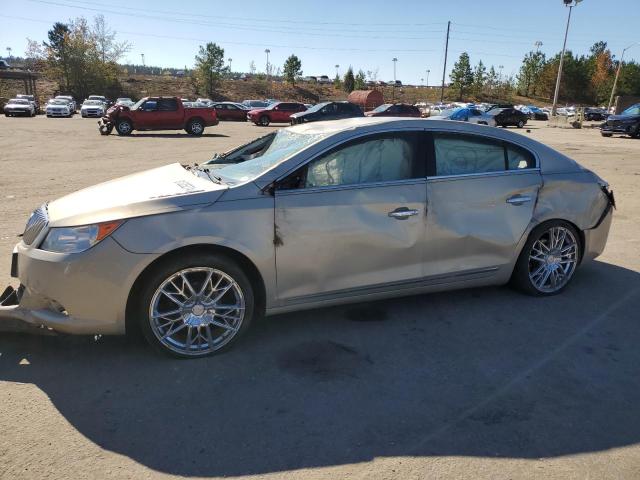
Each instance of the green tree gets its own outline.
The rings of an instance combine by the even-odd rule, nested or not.
[[[490,92],[494,90],[498,83],[498,75],[496,71],[494,66],[492,65],[489,70],[487,74],[486,80],[486,84],[489,88]]]
[[[352,67],[350,65],[347,71],[344,76],[343,84],[343,88],[345,92],[349,93],[353,91],[355,88],[355,80]]]
[[[364,90],[366,87],[366,75],[364,71],[360,69],[356,75],[354,81],[354,89],[357,90]]]
[[[214,43],[210,42],[203,46],[199,46],[199,52],[195,57],[195,65],[197,84],[200,87],[204,88],[208,96],[212,97],[219,84],[223,73],[226,71],[224,57],[224,49]]]
[[[302,75],[302,62],[297,56],[292,54],[286,60],[284,64],[283,71],[285,80],[295,86],[295,80],[298,76]]]
[[[525,55],[517,79],[519,92],[524,96],[528,97],[530,93],[535,95],[540,76],[545,66],[546,58],[544,53],[536,51],[531,51]]]
[[[478,96],[482,94],[486,80],[486,68],[481,60],[480,60],[476,66],[473,73],[473,90],[475,95]]]
[[[462,100],[466,89],[472,85],[474,80],[472,69],[471,69],[469,56],[467,52],[462,52],[458,60],[454,65],[453,69],[450,75],[451,83],[451,87],[453,90],[458,92],[458,100]]]
[[[68,92],[70,84],[69,79],[69,57],[68,46],[70,30],[69,26],[60,22],[56,22],[51,30],[48,31],[48,38],[49,42],[42,42],[47,50],[48,67],[50,71],[54,76],[59,78]]]

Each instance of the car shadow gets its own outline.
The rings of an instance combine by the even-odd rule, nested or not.
[[[596,262],[582,266],[570,288],[560,295],[541,299],[525,296],[506,288],[484,288],[411,297],[269,317],[253,326],[248,336],[227,353],[201,360],[184,361],[161,357],[142,344],[129,343],[124,338],[57,337],[5,334],[0,338],[0,381],[35,384],[68,422],[98,446],[128,457],[157,471],[186,476],[235,476],[356,463],[382,456],[462,456],[524,458],[551,457],[612,449],[640,442],[640,387],[640,332],[636,307],[640,301],[640,273],[613,265]],[[8,433],[13,443],[21,442],[16,431]]]
[[[128,135],[129,138],[194,138],[211,137],[228,138],[229,135],[222,134],[208,133],[204,133],[198,136],[194,136],[186,133],[154,133],[140,132]]]

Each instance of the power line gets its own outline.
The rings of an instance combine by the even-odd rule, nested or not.
[[[271,44],[219,40],[220,44],[251,46],[277,48],[315,50],[332,51],[343,51],[347,52],[351,51],[367,53],[386,52],[401,52],[405,54],[422,54],[437,51],[432,49],[399,49],[395,48],[389,49],[367,49],[351,48],[319,47],[296,45]],[[209,39],[190,37],[185,37],[166,35],[145,33],[124,31],[119,31],[119,33],[136,36],[177,40],[190,41],[204,43],[210,41]],[[52,25],[55,21],[49,21],[17,16],[0,15],[1,18],[5,18],[21,20]]]

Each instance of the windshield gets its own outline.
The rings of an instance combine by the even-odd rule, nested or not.
[[[83,103],[83,106],[88,105],[102,105],[102,102],[95,100],[88,100]]]
[[[278,131],[270,145],[264,151],[259,153],[256,157],[241,163],[230,165],[216,170],[216,174],[222,177],[225,182],[230,183],[238,183],[251,180],[277,165],[292,155],[312,144],[324,138],[327,134],[308,134],[296,133],[290,130],[284,129]]]
[[[49,101],[50,104],[59,105],[67,105],[69,102],[67,100],[59,99],[54,99]]]
[[[330,102],[324,102],[326,103],[321,103],[314,106],[313,106],[306,111],[311,113],[320,111],[321,109],[330,104]]]
[[[389,104],[383,104],[373,110],[374,113],[379,113],[383,112],[388,109],[391,105]]]
[[[135,110],[139,108],[146,99],[145,97],[134,104],[130,107],[131,110]]]
[[[622,112],[623,115],[640,115],[640,104],[635,104]]]
[[[19,99],[15,100],[9,100],[8,104],[28,104],[30,103],[26,100]]]

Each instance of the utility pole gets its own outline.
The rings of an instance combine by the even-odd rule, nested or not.
[[[557,103],[558,99],[562,73],[564,58],[566,49],[566,45],[571,16],[572,8],[578,4],[582,0],[563,0],[565,6],[569,6],[569,12],[566,27],[563,46],[560,59],[553,102],[551,115],[555,116],[557,112]]]
[[[448,47],[451,21],[448,21],[446,38],[445,51],[444,63],[442,79],[441,95],[440,102],[442,103],[444,98],[444,94],[445,80],[446,70],[448,51]]]
[[[231,75],[232,69],[232,58],[228,58],[229,66],[229,72]]]
[[[607,109],[607,112],[610,112],[618,80],[622,65],[625,52],[630,48],[639,44],[640,42],[636,42],[623,49],[622,54],[618,63],[618,64],[610,98]]]
[[[141,53],[141,57],[143,68],[145,65],[145,54],[143,53]]]
[[[336,73],[336,78],[339,78],[339,69],[340,65],[338,64],[335,65]]]
[[[426,72],[427,73],[426,80],[426,86],[428,89],[429,85],[429,79],[430,69],[427,69]]]
[[[12,48],[10,47],[6,47],[6,49],[8,53],[8,58],[10,62],[12,58],[11,54],[12,50]]]

